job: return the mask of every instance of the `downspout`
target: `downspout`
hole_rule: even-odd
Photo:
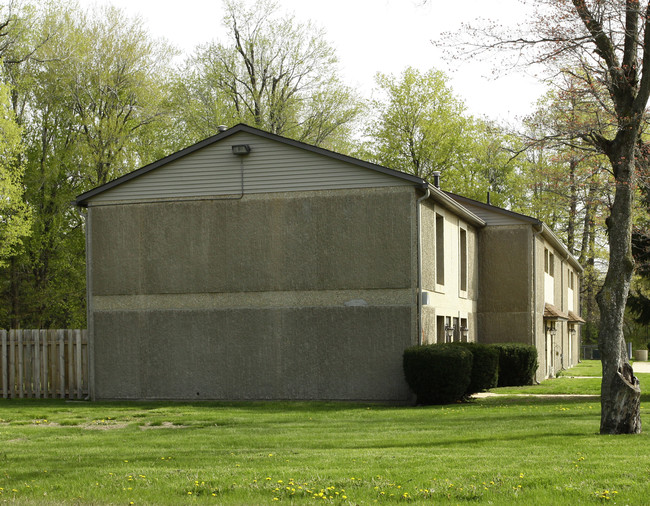
[[[422,251],[421,228],[421,202],[430,197],[430,190],[427,183],[425,195],[416,201],[416,211],[417,255],[418,255],[417,262],[417,316],[418,320],[417,324],[418,340],[418,345],[422,345],[422,334],[423,330],[422,315]]]
[[[532,237],[533,259],[533,327],[533,341],[531,345],[536,346],[535,339],[536,326],[537,322],[537,314],[536,310],[537,304],[537,282],[536,259],[536,239],[543,231],[543,224],[538,230],[534,232]]]
[[[534,232],[532,237],[533,259],[533,267],[532,271],[533,277],[533,322],[532,345],[537,349],[536,337],[537,321],[538,317],[536,309],[537,307],[537,282],[536,259],[536,239],[543,231],[543,225],[541,225],[538,230]],[[546,364],[546,349],[544,348],[544,357],[545,366],[544,377],[546,377],[546,373],[548,369],[548,364]],[[544,347],[546,346],[546,330],[543,324],[544,342]]]
[[[92,281],[93,277],[92,268],[92,239],[91,234],[92,208],[88,205],[85,215],[85,233],[86,255],[86,301],[88,344],[88,366],[89,372],[88,390],[89,390],[87,399],[94,401],[96,400],[95,381],[94,328],[94,317],[93,296]]]

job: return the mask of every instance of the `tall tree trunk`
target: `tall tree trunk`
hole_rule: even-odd
[[[569,165],[569,179],[570,183],[569,188],[569,213],[567,221],[567,247],[573,255],[575,251],[575,224],[577,212],[577,194],[576,173],[577,161],[575,158],[571,158]]]
[[[628,360],[623,333],[623,323],[624,313],[634,267],[631,249],[632,213],[634,195],[635,173],[634,159],[635,135],[620,135],[613,141],[608,155],[614,169],[616,189],[610,215],[607,220],[607,226],[609,237],[610,257],[608,269],[604,284],[596,297],[600,310],[600,321],[599,344],[603,373],[601,388],[601,434],[641,433],[640,408],[640,390],[639,383]]]

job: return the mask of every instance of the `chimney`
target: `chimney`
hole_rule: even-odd
[[[433,174],[433,184],[436,188],[440,188],[440,171],[434,171]]]
[[[490,205],[491,205],[490,197],[490,193],[488,190],[487,195],[487,204]]]
[[[217,128],[219,132],[224,132],[229,129],[228,128],[226,125],[219,125]]]

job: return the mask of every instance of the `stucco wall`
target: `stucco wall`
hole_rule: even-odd
[[[247,195],[242,200],[203,200],[89,207],[91,260],[89,269],[94,367],[94,398],[243,399],[358,399],[404,401],[411,399],[401,369],[402,349],[415,343],[414,239],[415,191],[411,188],[389,188]]]
[[[478,341],[493,343],[500,342],[521,342],[533,345],[532,320],[533,280],[531,276],[532,268],[532,250],[531,227],[527,225],[488,227],[481,230],[479,238],[479,270],[480,274],[479,289],[480,296],[478,304]]]
[[[411,315],[408,307],[387,306],[381,307],[257,308],[99,312],[95,317],[95,392],[97,398],[118,399],[295,399],[408,400],[409,392],[402,378],[401,353],[408,343]]]

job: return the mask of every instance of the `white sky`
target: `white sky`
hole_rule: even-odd
[[[463,23],[479,17],[495,19],[507,25],[522,22],[527,18],[517,0],[465,0],[458,2],[443,0],[430,0],[426,3],[422,0],[279,0],[282,9],[295,14],[297,21],[312,21],[325,29],[327,39],[335,48],[339,58],[344,82],[360,90],[364,96],[369,97],[376,71],[397,74],[409,65],[424,70],[434,67],[447,72],[457,96],[464,100],[471,114],[512,122],[531,111],[534,102],[544,92],[544,88],[534,78],[521,74],[512,74],[494,79],[489,77],[497,65],[497,60],[487,64],[474,61],[461,62],[459,69],[452,69],[449,62],[444,60],[441,49],[434,47],[430,40],[439,39],[442,32],[455,30]],[[163,37],[186,53],[190,53],[196,45],[214,40],[219,40],[223,33],[222,23],[223,12],[221,0],[81,0],[82,5],[111,4],[122,8],[130,15],[140,14],[154,37]]]

